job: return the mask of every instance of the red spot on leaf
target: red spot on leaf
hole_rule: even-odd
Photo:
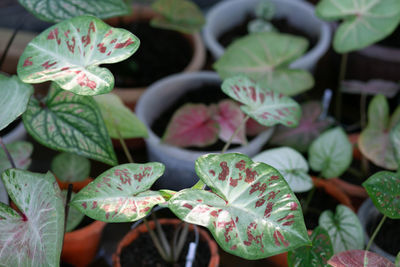
[[[193,209],[193,206],[187,203],[186,203],[182,206],[184,207],[191,210]]]
[[[80,205],[82,205],[84,209],[87,209],[87,204],[88,203],[84,202]]]
[[[50,64],[49,65],[49,61],[47,61],[40,66],[42,66],[47,70],[48,69],[56,64],[58,62],[54,62]]]
[[[247,168],[246,171],[246,175],[245,182],[250,183],[252,183],[255,179],[255,175],[256,177],[257,173],[256,171],[253,171],[249,168]]]
[[[260,198],[259,201],[258,199],[255,205],[255,208],[262,206],[265,202],[265,199],[264,198]]]
[[[289,246],[289,242],[285,240],[282,234],[279,230],[275,230],[275,231],[273,235],[273,236],[275,243],[276,246],[281,246],[281,241],[282,243],[285,247],[287,247]]]
[[[262,184],[259,182],[256,183],[251,185],[251,188],[249,193],[250,195],[256,191],[260,191],[259,197],[260,196],[265,192],[265,191],[267,187],[268,186],[264,183]]]
[[[68,38],[69,38],[69,36],[70,30],[68,30],[64,32],[65,37]]]
[[[114,39],[109,43],[111,44],[115,43],[117,40],[118,39]]]
[[[58,28],[56,28],[52,30],[47,37],[48,40],[52,40],[54,39],[56,40],[58,45],[60,45],[61,41],[61,40],[58,36],[59,33]]]
[[[280,193],[280,190],[276,191],[278,192],[272,191],[271,190],[268,194],[268,199],[267,200],[273,199],[277,196],[276,195]]]
[[[233,245],[230,249],[231,250],[236,250],[237,249],[237,245]]]
[[[231,240],[231,236],[229,234],[236,226],[233,220],[232,219],[228,222],[218,222],[217,225],[218,228],[224,228],[225,230],[224,234],[225,240],[225,242],[229,242]]]
[[[91,80],[83,73],[82,75],[78,76],[77,81],[80,86],[84,87],[88,87],[93,90],[96,88],[96,82]]]
[[[69,67],[65,67],[60,70],[63,71],[69,70]]]
[[[71,53],[74,53],[75,46],[76,42],[75,37],[72,37],[72,42],[71,44],[69,40],[66,41],[66,42],[68,49]]]
[[[127,184],[127,182],[130,186],[131,184],[131,177],[129,175],[129,171],[126,169],[121,169],[123,170],[117,169],[114,171],[114,175],[119,177],[122,183],[123,184]]]
[[[126,47],[134,43],[135,42],[131,39],[133,38],[129,38],[129,39],[122,43],[117,43],[115,46],[116,49],[118,49]]]
[[[294,122],[290,121],[285,122],[288,124],[286,125],[293,125],[293,123]]]
[[[235,167],[241,171],[243,171],[245,169],[246,163],[244,160],[241,160],[235,164]]]
[[[254,240],[256,244],[261,244],[261,251],[264,251],[264,246],[262,242],[263,233],[259,234],[261,235],[256,235],[254,236],[252,232],[253,228],[255,231],[258,225],[254,222],[252,222],[247,228],[247,232],[246,230],[248,240],[243,242],[244,244],[244,245],[248,246],[252,245],[252,244]]]
[[[93,22],[90,22],[88,31],[87,35],[83,36],[82,37],[81,39],[82,43],[84,46],[85,47],[91,43],[91,39],[90,36],[91,32],[96,32],[95,27]]]
[[[268,181],[279,180],[279,176],[275,175],[274,175],[270,177]]]
[[[107,56],[110,56],[111,52],[110,50],[107,54]]]
[[[225,181],[229,173],[229,167],[227,165],[227,161],[226,163],[225,161],[220,163],[220,168],[221,166],[222,170],[218,177],[219,180],[224,181]]]
[[[107,49],[104,45],[104,43],[99,43],[97,46],[99,51],[102,53],[105,53],[106,49]]]
[[[251,86],[249,87],[252,100],[255,101],[257,100],[255,87],[253,86]]]
[[[34,63],[31,61],[31,58],[33,57],[27,57],[24,62],[23,65],[23,67],[30,66]]]
[[[239,172],[239,178],[235,179],[234,180],[231,176],[230,179],[230,186],[235,187],[237,186],[239,180],[242,180],[242,176]]]
[[[112,33],[113,32],[111,28],[105,35],[105,37],[107,37],[112,34]]]
[[[98,201],[94,201],[92,205],[92,209],[95,209],[96,208],[98,203],[96,202]]]
[[[298,205],[296,202],[292,202],[290,205],[290,209],[293,211],[297,210],[298,206]]]
[[[209,170],[209,173],[214,176],[215,176],[215,171],[213,170]]]
[[[141,173],[135,174],[134,175],[134,179],[138,181],[138,183],[139,181],[140,183],[143,178],[148,177],[152,174],[151,172],[152,168],[150,167],[145,167],[143,171]]]
[[[274,203],[273,202],[269,202],[268,201],[267,206],[264,213],[264,217],[269,218],[271,214],[273,207]]]

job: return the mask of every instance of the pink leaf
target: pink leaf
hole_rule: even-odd
[[[173,145],[181,147],[195,146],[200,147],[206,146],[214,143],[218,138],[219,129],[218,124],[211,116],[211,110],[206,106],[202,104],[186,104],[176,111],[168,125],[165,133],[163,137],[163,142]]]
[[[256,121],[254,119],[250,118],[246,123],[246,134],[249,136],[255,136],[268,129],[268,127],[266,127],[260,124]]]
[[[348,250],[350,251],[345,251],[334,255],[327,263],[335,267],[373,267],[371,266],[378,267],[394,267],[395,265],[391,262],[385,258],[377,254],[368,251],[360,250]],[[363,264],[365,259],[365,265]]]

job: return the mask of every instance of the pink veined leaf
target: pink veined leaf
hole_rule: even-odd
[[[255,136],[268,129],[269,128],[260,124],[256,121],[254,119],[250,118],[246,123],[246,134],[249,136]]]
[[[216,113],[213,118],[218,122],[220,127],[219,138],[224,141],[227,142],[231,137],[242,122],[244,118],[244,114],[240,109],[239,105],[233,101],[228,99],[227,100],[223,100],[219,102],[217,108]],[[239,144],[247,144],[246,135],[246,130],[243,126],[235,136],[232,141],[232,143]]]
[[[379,255],[372,252],[361,250],[348,250],[350,251],[345,251],[334,255],[327,263],[335,267],[394,267],[395,265],[387,259]]]
[[[202,104],[186,104],[176,111],[168,125],[165,133],[163,137],[163,142],[173,145],[181,147],[195,146],[200,147],[206,146],[214,143],[218,138],[219,129],[218,124],[212,117],[211,109]]]

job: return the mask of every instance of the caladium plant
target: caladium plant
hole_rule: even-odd
[[[84,157],[71,153],[64,152],[57,155],[52,161],[51,165],[51,169],[55,175],[58,179],[64,182],[73,182],[82,181],[88,178],[90,173],[91,164],[89,160]]]
[[[331,266],[336,267],[373,267],[377,266],[388,267],[396,267],[393,263],[387,259],[375,253],[367,251],[361,250],[349,250],[334,255],[328,262]]]

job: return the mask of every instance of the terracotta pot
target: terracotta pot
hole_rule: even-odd
[[[122,249],[132,243],[140,235],[148,232],[146,227],[143,223],[136,228],[132,230],[120,241],[118,245],[117,250],[113,255],[113,267],[121,267],[120,262],[120,257]],[[219,264],[219,260],[218,247],[216,243],[209,235],[206,231],[198,227],[199,234],[201,239],[207,243],[209,247],[211,256],[208,267],[217,267]],[[159,219],[159,223],[166,225],[177,225],[183,222],[177,219]],[[148,225],[153,229],[155,228],[155,223],[151,220]],[[189,225],[189,231],[193,231],[194,228],[193,225]]]

